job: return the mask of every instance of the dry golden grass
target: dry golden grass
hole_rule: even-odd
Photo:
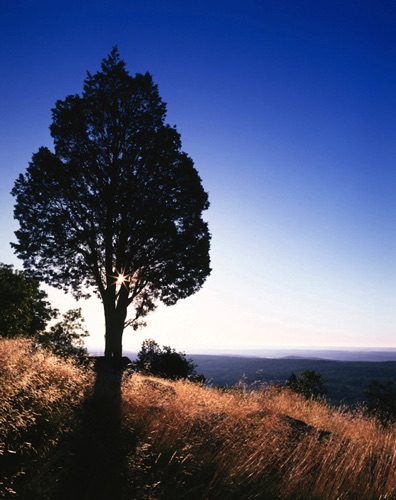
[[[141,481],[136,492],[140,498],[329,498],[393,498],[396,494],[396,431],[395,427],[385,429],[373,420],[366,418],[360,413],[341,411],[315,401],[307,401],[301,396],[274,388],[258,391],[239,390],[221,391],[181,381],[173,382],[135,375],[123,380],[123,424],[138,435],[137,446],[130,454],[130,467],[136,483],[140,473]]]
[[[335,408],[274,387],[250,391],[245,386],[225,391],[183,381],[173,382],[137,374],[124,374],[120,393],[119,379],[98,374],[59,359],[31,346],[27,340],[0,340],[0,497],[10,497],[35,499],[92,498],[108,498],[108,491],[118,491],[114,499],[252,499],[256,498],[307,499],[396,499],[396,427],[385,427],[361,413]],[[79,484],[85,477],[92,479],[83,491]],[[119,483],[117,490],[112,486],[115,481]]]
[[[13,495],[15,485],[22,482],[31,471],[37,477],[48,458],[59,442],[74,427],[76,420],[76,412],[83,400],[86,392],[92,385],[93,373],[83,370],[71,362],[67,362],[56,357],[41,349],[35,349],[27,339],[0,339],[0,464],[0,496]]]

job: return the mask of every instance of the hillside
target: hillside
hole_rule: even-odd
[[[337,356],[342,359],[326,359],[309,357],[313,352],[305,351],[303,356],[292,356],[273,358],[241,355],[195,354],[188,355],[197,366],[197,372],[205,376],[208,384],[214,387],[231,387],[243,380],[246,384],[257,387],[263,384],[285,383],[293,371],[297,376],[306,370],[314,370],[322,375],[323,382],[328,391],[327,397],[332,404],[337,405],[345,404],[352,407],[361,406],[366,402],[364,393],[373,379],[383,382],[396,381],[396,363],[394,352],[328,351],[314,351],[316,355],[329,356]],[[132,360],[136,358],[136,353],[128,352],[127,354]],[[286,351],[280,351],[276,354],[280,355]]]
[[[124,499],[282,498],[396,498],[396,427],[385,428],[358,412],[341,411],[323,404],[306,400],[295,394],[274,389],[250,391],[243,387],[221,390],[182,381],[173,382],[126,372],[122,377],[105,369],[81,368],[53,357],[40,350],[33,350],[26,341],[1,341],[0,346],[0,441],[3,497],[30,499]]]
[[[193,355],[192,357],[197,366],[197,371],[204,374],[208,381],[214,386],[233,386],[242,379],[248,384],[258,383],[284,383],[293,372],[298,375],[305,370],[315,370],[321,374],[325,385],[328,390],[327,396],[333,404],[347,404],[353,406],[364,402],[364,391],[368,386],[371,380],[376,379],[382,382],[396,379],[396,361],[384,361],[380,362],[366,361],[342,361],[304,358],[287,358],[275,359],[252,357],[205,355]]]

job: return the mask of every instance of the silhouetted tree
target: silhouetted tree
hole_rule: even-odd
[[[320,373],[313,370],[304,370],[298,378],[293,372],[287,381],[286,386],[295,392],[303,395],[308,398],[312,397],[316,398],[324,396],[327,392],[327,391],[323,384],[322,377]]]
[[[367,400],[367,409],[369,413],[375,416],[384,423],[392,422],[396,420],[396,392],[393,381],[381,382],[377,380],[373,379],[370,383],[368,387],[364,392],[364,394]]]
[[[24,336],[34,338],[41,332],[45,330],[46,326],[49,321],[57,316],[58,311],[52,308],[47,300],[47,295],[45,291],[41,290],[38,280],[31,276],[25,271],[14,270],[12,265],[8,265],[0,263],[0,336],[10,338],[18,336]]]
[[[106,328],[105,355],[121,357],[123,329],[129,325],[137,328],[147,314],[155,309],[158,299],[168,306],[199,291],[210,272],[209,250],[210,236],[207,225],[202,219],[202,212],[209,207],[208,197],[190,157],[181,150],[181,140],[176,128],[165,124],[166,108],[149,73],[130,76],[115,47],[110,55],[102,61],[101,70],[93,75],[88,73],[81,95],[71,95],[57,102],[52,112],[51,134],[54,140],[55,152],[43,147],[34,155],[26,173],[18,178],[11,193],[16,197],[14,215],[21,225],[16,234],[18,242],[11,244],[26,267],[39,279],[55,287],[72,292],[76,298],[87,297],[93,291],[103,300]],[[134,314],[127,319],[128,306],[134,307]]]
[[[187,359],[185,353],[177,352],[172,348],[168,346],[160,347],[153,339],[148,339],[143,342],[141,350],[139,351],[135,365],[138,370],[157,376],[174,379],[194,377],[196,366],[191,359]]]
[[[84,337],[90,336],[85,326],[85,322],[81,312],[81,308],[68,310],[63,316],[63,319],[51,327],[50,329],[43,332],[38,336],[38,342],[45,348],[49,349],[57,355],[64,358],[71,357],[84,357],[88,355],[87,350],[84,345]]]

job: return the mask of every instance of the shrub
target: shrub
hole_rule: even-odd
[[[153,339],[148,339],[143,342],[141,350],[139,351],[135,365],[138,370],[147,373],[169,379],[192,378],[197,377],[195,370],[196,366],[191,359],[187,359],[185,353],[181,352],[176,352],[173,348],[166,346],[160,347]]]
[[[304,370],[298,378],[293,372],[287,381],[286,386],[294,392],[304,395],[307,399],[312,398],[319,398],[325,395],[327,391],[323,384],[321,374],[313,370]]]
[[[396,392],[393,381],[390,381],[382,383],[374,379],[370,383],[367,390],[363,391],[367,399],[367,409],[368,413],[373,415],[378,418],[381,422],[386,423],[396,421]]]

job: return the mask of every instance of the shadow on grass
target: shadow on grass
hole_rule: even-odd
[[[97,499],[98,500],[119,499],[123,497],[122,490],[122,476],[125,469],[125,463],[121,435],[121,369],[115,365],[113,360],[104,358],[97,358],[95,362],[96,380],[92,396],[86,400],[80,429],[76,429],[72,439],[68,458],[63,468],[55,498],[61,500]]]

